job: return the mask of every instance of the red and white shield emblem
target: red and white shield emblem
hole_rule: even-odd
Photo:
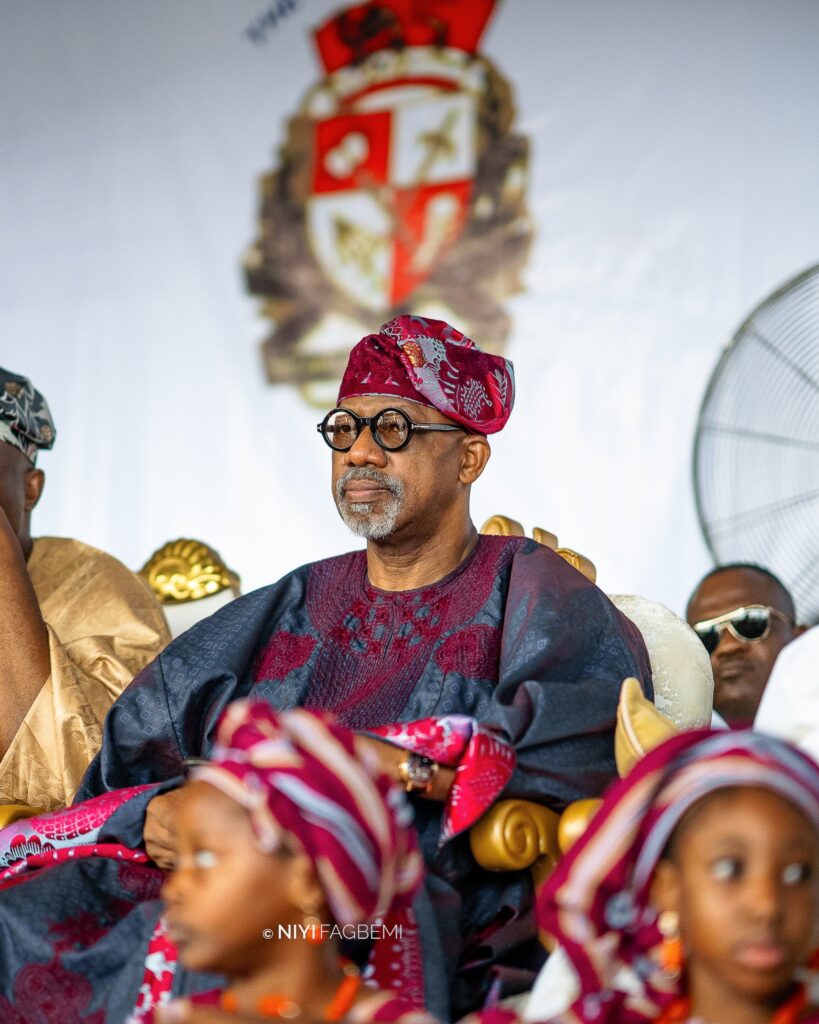
[[[335,115],[314,121],[312,190],[306,205],[310,248],[329,279],[356,304],[374,311],[389,311],[408,297],[431,274],[448,248],[460,235],[468,215],[476,158],[475,99],[448,76],[433,78],[408,75],[384,80],[346,97]]]
[[[248,289],[263,300],[263,313],[274,325],[263,346],[269,379],[298,385],[311,402],[332,402],[347,359],[350,339],[407,310],[464,324],[491,352],[503,349],[511,320],[500,300],[519,289],[532,235],[526,204],[528,141],[514,130],[514,92],[498,68],[479,51],[481,39],[497,0],[355,0],[350,4],[341,5],[312,32],[323,74],[306,92],[288,125],[278,166],[263,178],[259,231],[243,261]]]

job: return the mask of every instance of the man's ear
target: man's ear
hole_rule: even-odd
[[[658,912],[669,911],[679,913],[681,900],[679,869],[671,859],[664,859],[659,861],[651,883],[649,896],[651,904],[656,908]]]
[[[30,468],[26,473],[24,487],[24,511],[28,513],[32,511],[38,503],[42,494],[45,482],[45,475],[42,470],[35,468]]]
[[[480,477],[491,455],[491,449],[487,438],[480,434],[469,434],[463,442],[461,452],[461,466],[459,476],[460,482],[464,484],[472,484]]]

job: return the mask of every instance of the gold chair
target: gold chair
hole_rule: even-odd
[[[198,621],[210,615],[240,594],[240,577],[228,568],[218,552],[196,539],[180,538],[163,545],[154,552],[138,572],[146,579],[163,608],[173,638],[177,637]]]
[[[597,797],[573,801],[561,814],[529,800],[517,799],[500,800],[471,828],[470,844],[473,855],[480,866],[492,871],[509,871],[531,868],[536,886],[540,885],[550,873],[561,853],[565,853],[583,832],[601,803]],[[615,755],[619,775],[624,776],[645,753],[679,731],[678,727],[659,711],[644,695],[639,680],[629,678],[624,681],[618,705],[615,733]]]
[[[596,568],[590,559],[572,549],[559,546],[558,539],[556,535],[539,527],[534,527],[532,531],[532,539],[554,551],[585,576],[592,582],[596,583]],[[526,537],[526,533],[523,527],[519,522],[504,515],[493,515],[482,525],[480,532],[485,535]]]
[[[509,871],[531,868],[536,887],[550,874],[558,859],[584,831],[602,801],[594,797],[573,802],[561,814],[532,801],[519,799],[499,800],[470,830],[470,844],[473,855],[480,866],[493,871]],[[644,696],[639,680],[631,678],[624,681],[619,699],[615,735],[615,756],[619,774],[624,776],[644,753],[679,731],[678,726],[662,713]],[[596,583],[596,568],[590,560],[572,549],[560,547],[556,535],[537,527],[533,531],[533,539],[552,549],[592,581]],[[526,536],[521,523],[502,515],[494,515],[483,524],[480,533],[499,536]]]

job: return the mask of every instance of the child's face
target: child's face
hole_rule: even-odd
[[[276,939],[264,939],[264,929],[276,929],[276,924],[301,921],[301,915],[284,897],[287,857],[265,854],[258,850],[248,814],[219,790],[203,781],[185,784],[176,822],[178,848],[175,869],[165,882],[162,893],[167,904],[166,919],[172,940],[177,944],[183,964],[189,969],[214,971],[234,977],[253,972],[274,959]]]
[[[769,790],[738,787],[715,795],[694,812],[675,841],[673,857],[659,866],[655,883],[660,908],[675,910],[679,915],[691,994],[704,991],[755,1001],[774,999],[792,984],[794,969],[805,961],[812,951],[819,908],[819,840],[813,827],[795,807]]]

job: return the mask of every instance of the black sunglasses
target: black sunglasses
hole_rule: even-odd
[[[772,617],[776,617],[791,625],[791,620],[781,612],[769,606],[753,605],[740,607],[717,617],[695,623],[692,627],[710,654],[717,649],[723,629],[727,629],[739,641],[750,643],[764,639],[770,632]]]
[[[376,443],[384,450],[395,451],[402,449],[407,445],[416,431],[466,431],[465,427],[445,424],[426,424],[413,422],[408,415],[399,409],[387,408],[369,417],[360,417],[346,409],[336,408],[328,413],[317,427],[328,446],[337,451],[347,451],[353,446],[364,427],[369,427]]]

